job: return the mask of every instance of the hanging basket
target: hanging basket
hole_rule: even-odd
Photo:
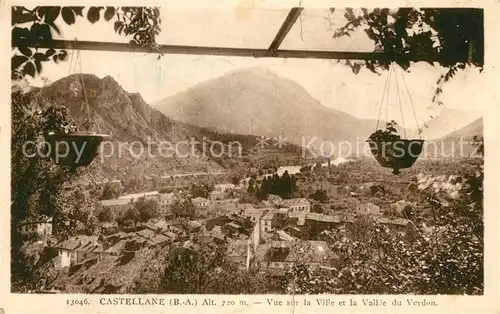
[[[44,136],[45,140],[48,145],[48,156],[58,165],[70,167],[80,167],[90,165],[97,156],[99,147],[101,143],[108,135],[97,134],[92,132],[86,132],[58,133],[51,132]]]
[[[421,154],[425,140],[417,139],[399,139],[391,141],[392,140],[378,140],[368,139],[367,141],[370,146],[370,151],[377,161],[382,167],[393,169],[393,174],[399,174],[400,169],[410,168],[415,162]]]

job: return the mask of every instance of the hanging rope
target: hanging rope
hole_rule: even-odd
[[[393,65],[391,63],[389,71],[389,80],[388,84],[387,95],[386,113],[385,122],[387,126],[388,121],[388,117],[389,99],[389,94],[391,82],[390,77],[391,79],[393,69]]]
[[[68,76],[72,73],[72,69],[74,57],[74,53],[72,50],[70,58],[70,62],[68,70]]]
[[[406,139],[406,131],[404,118],[404,114],[403,112],[401,99],[399,85],[397,74],[397,73],[395,73],[396,88],[398,101],[399,103],[400,110],[402,122],[404,136]],[[396,69],[394,71],[396,72]]]
[[[379,126],[382,109],[385,97],[386,97],[386,92],[388,91],[388,87],[391,75],[391,71],[389,71],[384,87],[383,93],[382,94],[382,98],[380,103],[378,115],[376,128],[375,131],[377,131]]]
[[[402,80],[409,98],[412,108],[414,116],[418,131],[419,137],[421,140],[422,136],[421,137],[422,130],[419,125],[418,121],[414,104],[412,99],[411,94],[407,85],[405,79],[403,71],[401,71]]]
[[[77,73],[77,66],[79,67],[78,71],[80,79],[82,86],[85,104],[88,116],[86,120],[83,124],[86,131],[88,132],[92,125],[93,119],[93,113],[89,105],[86,90],[83,74],[83,70],[81,54],[79,50],[77,50],[75,59],[74,68],[74,73]]]

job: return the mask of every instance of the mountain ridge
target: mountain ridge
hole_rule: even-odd
[[[70,111],[72,117],[78,125],[82,125],[85,118],[90,118],[93,123],[90,131],[111,135],[109,141],[102,144],[104,159],[97,158],[88,168],[87,174],[99,180],[104,180],[111,177],[117,179],[127,178],[131,175],[141,174],[147,177],[167,173],[174,173],[188,168],[192,171],[221,170],[220,166],[203,158],[181,159],[169,156],[161,156],[146,153],[133,155],[126,149],[132,149],[132,143],[138,143],[146,144],[150,141],[175,143],[193,136],[198,137],[203,135],[202,130],[198,127],[175,122],[147,104],[139,93],[128,93],[112,76],[106,76],[102,79],[92,74],[78,74],[62,78],[41,89],[34,89],[32,93],[39,92],[48,104],[57,104],[66,106]],[[84,95],[87,99],[89,114]]]
[[[281,134],[295,144],[302,145],[310,143],[311,139],[315,138],[316,149],[323,143],[357,142],[366,139],[375,129],[376,119],[361,119],[349,113],[322,104],[303,87],[292,80],[281,76],[267,69],[260,67],[250,67],[231,71],[218,77],[198,83],[183,91],[152,103],[153,107],[175,120],[208,128],[216,128],[233,133],[276,137]],[[469,123],[471,119],[466,113],[460,114],[457,122],[450,121],[456,110],[446,108],[441,115],[421,125],[422,135],[415,129],[404,129],[400,126],[396,127],[400,134],[405,134],[409,138],[437,139]]]

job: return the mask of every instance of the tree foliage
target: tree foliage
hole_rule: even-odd
[[[289,174],[286,170],[281,177],[277,174],[275,174],[271,177],[266,177],[264,178],[260,187],[256,187],[252,184],[252,188],[251,190],[255,193],[256,197],[262,200],[267,198],[269,194],[277,195],[285,199],[289,199],[296,192],[297,186],[295,177],[289,175]]]
[[[316,189],[316,191],[308,196],[308,198],[315,200],[322,203],[326,203],[328,200],[328,196],[325,189]]]
[[[103,200],[107,200],[114,199],[118,198],[121,194],[121,190],[120,186],[107,182],[109,183],[106,183],[103,189],[102,194],[100,199]]]
[[[483,171],[479,170],[464,176],[464,186],[458,199],[447,199],[449,206],[443,205],[444,195],[437,195],[431,191],[425,191],[421,198],[427,199],[432,210],[433,219],[426,224],[423,219],[415,217],[404,231],[393,230],[366,217],[358,221],[344,233],[340,232],[330,234],[331,238],[329,242],[341,261],[335,269],[312,270],[302,265],[294,267],[287,277],[286,291],[298,293],[372,294],[462,294],[475,295],[484,293],[484,232],[483,209]]]
[[[192,201],[189,197],[178,197],[174,202],[171,207],[172,214],[177,218],[181,218],[194,219],[195,217],[196,212],[196,208]]]
[[[362,9],[358,12],[351,8],[346,8],[344,16],[347,20],[346,24],[334,31],[333,38],[349,36],[356,30],[363,29],[366,34],[375,44],[375,51],[383,53],[384,57],[378,60],[369,60],[364,63],[347,61],[346,65],[350,65],[356,75],[363,66],[375,73],[379,73],[379,69],[388,70],[393,61],[406,71],[410,69],[410,60],[415,57],[420,60],[426,61],[432,65],[438,64],[449,70],[438,79],[433,101],[438,101],[438,97],[442,92],[442,85],[450,79],[459,71],[465,69],[468,63],[480,67],[481,72],[484,65],[484,18],[482,9],[462,8],[426,8],[422,9],[410,8],[400,8],[396,10],[391,10],[387,8]]]
[[[189,246],[175,246],[170,249],[169,256],[164,271],[162,279],[162,292],[172,294],[255,294],[268,292],[269,280],[264,276],[254,271],[248,271],[240,269],[227,257],[226,252],[227,249],[225,245],[217,245],[213,243],[203,244],[199,242],[195,242]]]
[[[68,52],[64,49],[46,49],[42,51],[36,46],[52,41],[54,32],[60,34],[60,25],[55,24],[60,16],[67,26],[74,25],[79,18],[84,18],[92,24],[102,19],[113,24],[113,29],[117,34],[127,36],[130,40],[130,44],[147,48],[154,52],[158,52],[158,45],[155,38],[161,31],[160,9],[156,7],[114,7],[92,6],[88,8],[81,6],[70,6],[66,7],[54,6],[38,6],[32,9],[21,6],[12,6],[12,40],[11,75],[12,79],[21,79],[26,76],[34,77],[42,72],[42,65],[46,62],[57,62],[67,60]]]
[[[190,192],[192,196],[196,198],[196,197],[209,198],[210,193],[214,190],[214,184],[206,183],[202,183],[198,184],[195,184],[191,185]]]
[[[139,215],[138,219],[142,222],[146,222],[153,218],[158,218],[160,215],[160,206],[158,202],[158,201],[151,199],[147,199],[144,197],[142,197],[134,203],[134,206],[137,210]]]

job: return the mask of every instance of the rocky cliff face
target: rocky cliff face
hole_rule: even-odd
[[[59,80],[42,89],[41,94],[47,104],[61,104],[69,108],[72,115],[80,129],[84,131],[83,124],[85,118],[90,118],[94,122],[90,131],[111,135],[109,139],[101,145],[101,154],[88,169],[88,174],[98,179],[116,179],[127,178],[131,176],[150,176],[178,172],[217,171],[221,170],[219,166],[202,157],[177,158],[173,157],[160,157],[154,145],[147,146],[149,142],[164,142],[174,145],[180,141],[188,141],[192,138],[202,138],[204,134],[202,129],[174,121],[157,110],[150,107],[143,99],[140,94],[126,92],[110,75],[101,79],[93,75],[86,74],[81,77],[77,75],[72,75]],[[179,146],[181,155],[187,153],[190,147]],[[140,154],[140,143],[146,153]],[[88,108],[85,101],[87,96]]]

